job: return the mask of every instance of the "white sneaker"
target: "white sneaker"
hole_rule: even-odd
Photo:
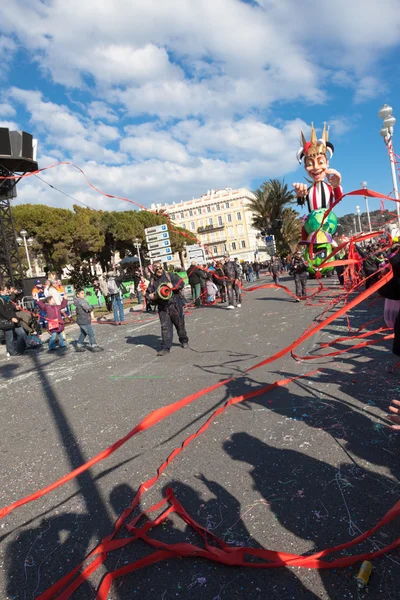
[[[238,307],[240,308],[241,307],[241,303],[238,303],[237,306]]]
[[[229,310],[236,308],[232,305],[230,305],[226,307],[228,308],[226,309],[230,309]]]

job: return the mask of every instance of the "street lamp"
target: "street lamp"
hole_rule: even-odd
[[[371,223],[369,210],[368,197],[366,196],[364,196],[365,201],[369,228],[369,232],[372,232],[372,228]],[[362,181],[361,184],[362,189],[367,189],[367,183],[366,181]]]
[[[360,208],[357,204],[356,208],[356,212],[358,219],[359,228],[359,232],[362,233],[362,228],[360,214]]]
[[[32,274],[32,270],[29,253],[28,250],[28,246],[27,241],[31,245],[33,241],[32,237],[27,240],[27,231],[26,230],[22,230],[21,229],[20,234],[22,236],[23,240],[19,237],[17,238],[17,242],[20,243],[23,241],[25,248],[26,256],[28,264],[28,269],[27,276],[29,272],[29,275],[31,278]]]
[[[396,170],[393,146],[392,140],[394,131],[394,127],[396,120],[392,113],[392,107],[386,104],[384,104],[379,111],[378,115],[383,121],[383,125],[380,131],[380,135],[383,137],[388,150],[393,184],[394,193],[396,204],[398,226],[400,229],[400,215],[399,194],[398,190]]]
[[[140,253],[140,239],[136,237],[134,241],[134,244],[137,250],[137,252],[139,260],[140,270],[143,275],[142,266],[142,265]]]

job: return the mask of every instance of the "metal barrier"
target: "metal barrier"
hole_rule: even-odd
[[[39,311],[35,305],[35,301],[33,297],[34,296],[24,296],[21,300],[21,304],[23,308],[24,309],[30,311],[35,312]]]

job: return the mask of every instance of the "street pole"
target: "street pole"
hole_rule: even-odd
[[[24,230],[23,229],[20,233],[23,238],[25,248],[26,256],[28,264],[28,270],[27,275],[32,276],[32,269],[28,249],[26,237],[27,237],[27,232]]]
[[[137,250],[139,260],[140,270],[142,274],[143,274],[141,258],[140,253],[140,247],[139,242],[137,237],[135,241],[135,246]]]
[[[384,104],[379,111],[378,115],[383,121],[383,126],[380,131],[380,135],[383,137],[388,150],[393,185],[394,195],[396,203],[396,207],[398,227],[400,230],[400,213],[399,196],[395,161],[393,143],[394,126],[396,122],[394,115],[392,114],[393,110],[391,106]]]
[[[391,167],[391,171],[393,184],[394,194],[396,202],[396,208],[397,214],[398,226],[400,229],[400,209],[399,196],[397,178],[395,162],[393,146],[392,138],[391,137],[387,144],[389,154],[389,158]]]
[[[358,219],[359,231],[359,233],[362,233],[362,227],[360,215],[360,207],[358,206],[356,206],[356,211]]]
[[[365,196],[364,197],[366,205],[367,216],[368,220],[369,232],[372,232],[372,229],[370,215],[369,209],[368,198],[369,197]],[[363,189],[367,189],[367,183],[368,182],[364,181],[361,184],[361,185]]]

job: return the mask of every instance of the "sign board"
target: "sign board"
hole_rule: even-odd
[[[148,247],[149,250],[153,250],[157,249],[170,247],[170,241],[168,238],[167,240],[163,240],[155,242],[149,242],[147,243]]]
[[[146,237],[150,234],[154,234],[164,232],[168,232],[168,226],[167,224],[164,224],[160,225],[144,229]]]
[[[274,255],[276,252],[275,236],[273,235],[269,235],[265,236],[265,243],[267,247],[267,250],[270,255]]]
[[[172,254],[172,249],[169,247],[164,248],[151,250],[150,249],[148,253],[151,258],[158,258],[158,257],[170,254]]]
[[[162,262],[160,263],[168,262],[172,262],[173,260],[173,254],[160,254],[160,255],[155,257],[151,257],[151,261],[152,263],[157,262]]]
[[[169,239],[169,232],[167,231],[168,232],[163,232],[156,234],[146,234],[146,239],[148,243],[151,242],[155,242],[157,241]]]
[[[205,262],[205,252],[203,247],[197,244],[194,245],[186,246],[187,257],[189,261],[195,260],[201,262]]]

